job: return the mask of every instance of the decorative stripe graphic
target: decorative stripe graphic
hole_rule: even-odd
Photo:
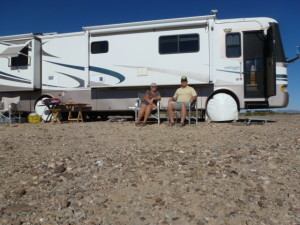
[[[42,55],[45,56],[56,58],[61,58],[59,57],[55,56],[48,53],[42,49]]]
[[[61,58],[59,57],[55,56],[46,52],[46,50],[45,52],[42,46],[42,54],[44,56],[46,56],[56,58]],[[43,47],[43,45],[47,43],[48,42],[44,42],[42,45]]]
[[[0,74],[6,75],[4,76],[2,76],[0,75],[0,79],[12,81],[22,83],[31,84],[31,81],[26,79],[21,78],[5,73],[1,71],[0,70]],[[7,77],[8,76],[10,77]]]
[[[287,75],[283,74],[276,74],[276,78],[286,78],[287,80]]]
[[[119,79],[119,83],[123,82],[125,80],[125,76],[124,76],[121,74],[114,71],[103,68],[91,66],[90,65],[89,70],[96,72],[101,73],[108,75],[109,75],[118,79]],[[85,68],[81,66],[70,65],[66,64],[58,63],[45,60],[44,61],[54,64],[70,68],[80,70],[85,70]],[[73,75],[68,75],[71,76]],[[65,73],[64,75],[66,75]],[[74,76],[73,78],[75,78]]]
[[[236,71],[232,71],[224,70],[217,69],[217,71],[225,72],[232,73],[241,74],[241,73],[241,72]],[[242,71],[242,73],[242,75],[243,73]]]
[[[0,75],[0,79],[12,81],[22,83],[30,84],[32,83],[28,81],[18,80],[13,78],[5,77]]]
[[[54,64],[70,68],[80,70],[85,70],[85,68],[81,66],[70,65],[66,64],[58,63],[45,60],[44,61]]]
[[[18,79],[30,82],[30,80],[26,79],[20,77],[5,73],[5,72],[0,71],[0,74],[4,75]]]
[[[76,87],[84,87],[84,80],[79,78],[75,76],[60,72],[56,72],[58,73],[69,77],[77,81],[78,83],[79,81],[79,86]]]
[[[91,66],[88,68],[92,71],[105,74],[112,76],[118,79],[119,79],[119,83],[123,82],[125,80],[125,76],[121,75],[123,74],[117,73],[117,72],[102,68],[98,67]]]
[[[66,87],[52,85],[46,84],[42,84],[42,86],[52,87],[59,88],[64,88]]]

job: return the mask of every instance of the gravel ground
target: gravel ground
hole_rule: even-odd
[[[247,126],[242,123],[200,123],[196,126],[174,127],[153,124],[145,127],[135,127],[132,122],[95,122],[55,124],[23,124],[12,126],[0,124],[0,224],[92,224],[111,225],[126,224],[130,225],[149,224],[195,224],[199,225],[210,224],[222,225],[243,224],[300,224],[300,115],[274,115],[267,118],[277,121],[265,125],[255,124]]]

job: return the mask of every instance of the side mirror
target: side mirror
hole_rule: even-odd
[[[297,54],[297,57],[290,60],[286,61],[286,63],[293,63],[297,61],[299,58],[300,60],[300,46],[296,46],[297,51],[296,56]]]

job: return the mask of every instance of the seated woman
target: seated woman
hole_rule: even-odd
[[[150,90],[147,90],[141,102],[140,109],[139,113],[138,118],[135,123],[135,125],[139,125],[144,126],[146,125],[146,122],[151,113],[152,110],[157,108],[157,100],[160,100],[161,98],[160,94],[157,90],[157,86],[156,83],[152,83],[150,87],[151,87]],[[144,116],[144,119],[142,123],[141,122],[141,121]]]

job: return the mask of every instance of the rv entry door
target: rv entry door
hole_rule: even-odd
[[[263,31],[251,31],[243,33],[244,41],[244,92],[245,98],[265,98],[265,60],[264,53],[265,39]]]

